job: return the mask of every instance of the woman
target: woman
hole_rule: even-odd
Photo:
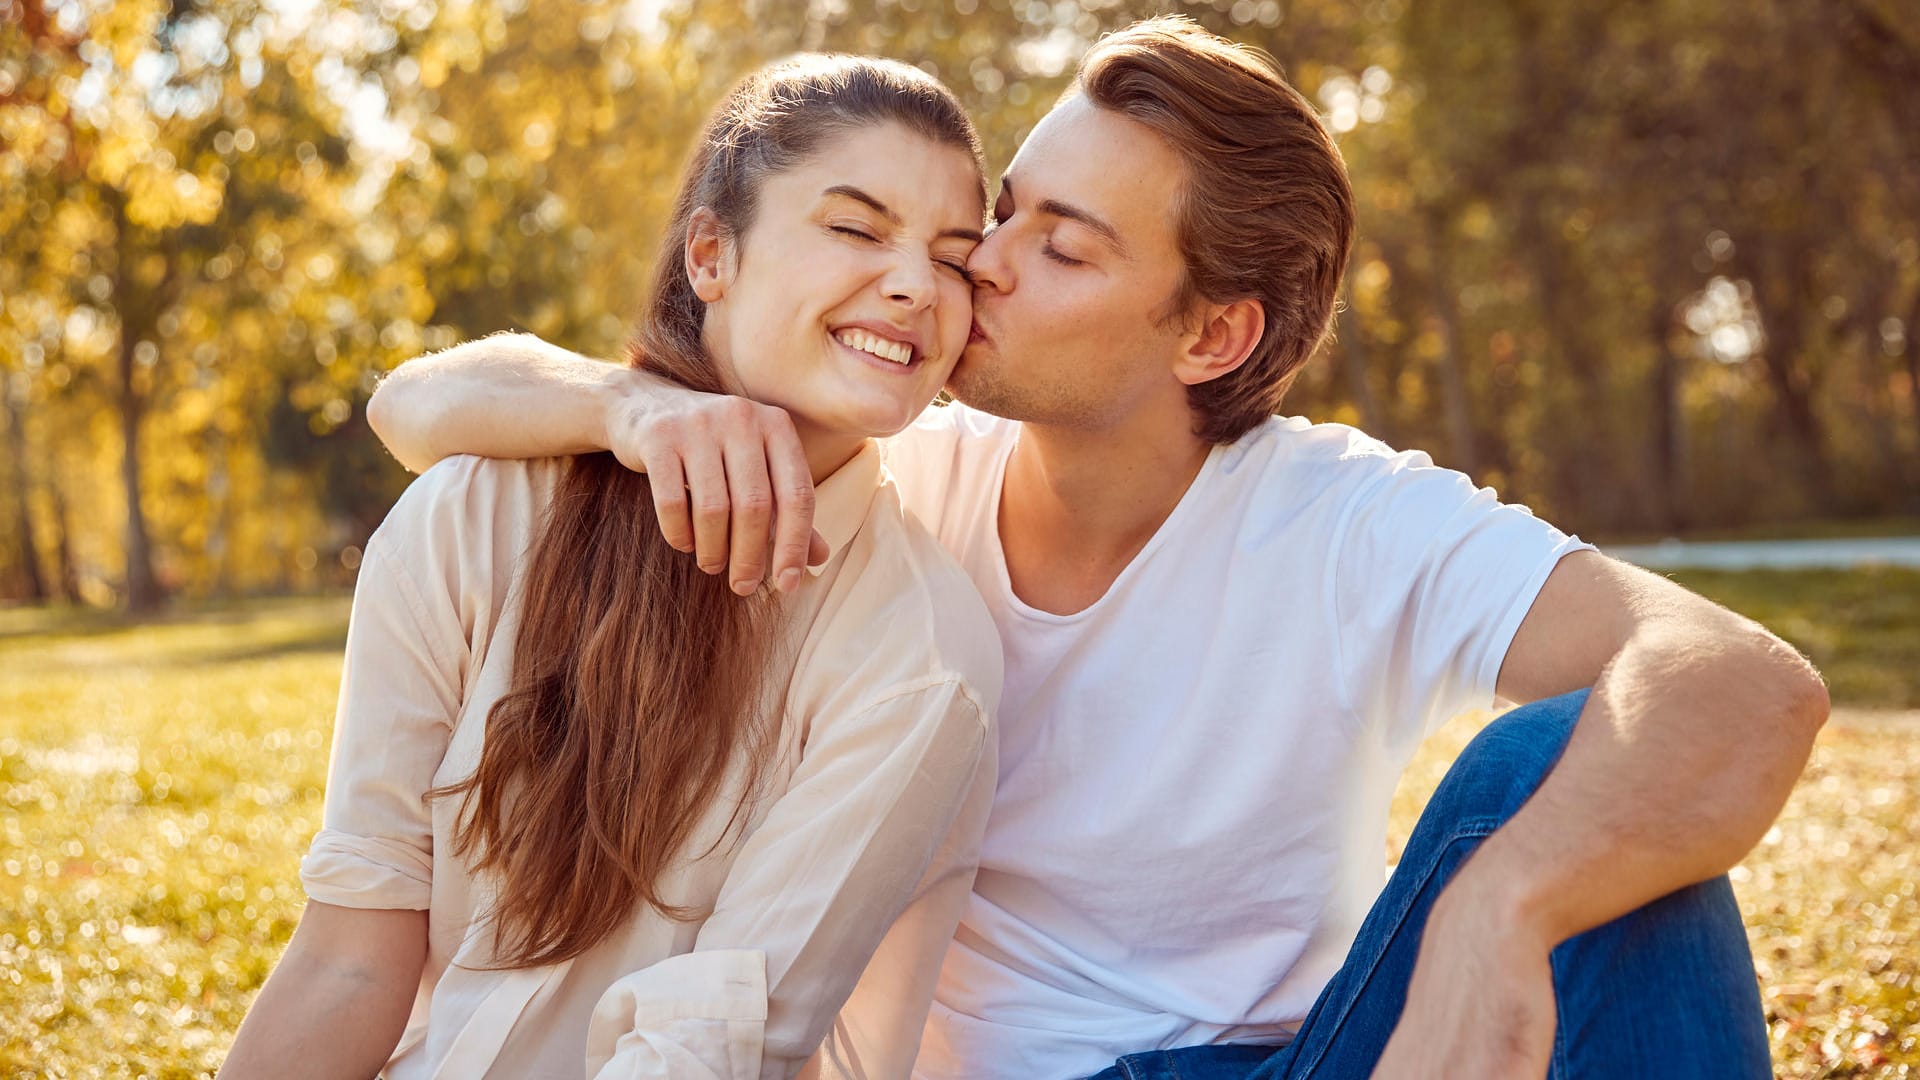
[[[972,317],[964,261],[978,239],[986,200],[977,138],[953,95],[918,70],[883,60],[808,56],[751,75],[723,101],[694,150],[665,238],[633,363],[698,389],[741,393],[791,414],[817,481],[816,523],[831,557],[792,593],[738,597],[666,544],[649,505],[649,481],[602,454],[542,463],[455,458],[422,474],[369,543],[355,599],[323,827],[301,869],[310,902],[285,956],[254,1004],[222,1076],[778,1077],[795,1074],[818,1049],[859,1075],[906,1076],[941,957],[967,894],[995,774],[988,715],[999,694],[1000,653],[989,616],[959,568],[899,506],[870,438],[900,430],[934,397],[965,345]]]

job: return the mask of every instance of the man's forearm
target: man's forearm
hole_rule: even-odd
[[[1483,843],[1435,909],[1438,921],[1471,906],[1497,912],[1511,925],[1535,930],[1549,946],[1733,866],[1762,837],[1789,795],[1827,713],[1826,695],[1816,673],[1792,650],[1755,628],[1708,637],[1682,624],[1653,623],[1634,636],[1599,677],[1560,762],[1521,811]]]
[[[599,362],[525,334],[499,334],[403,363],[380,384],[368,406],[368,422],[390,451],[409,470],[419,472],[452,453],[470,453],[499,458],[531,458],[583,453],[607,448],[606,419],[625,390],[652,378],[627,366]]]

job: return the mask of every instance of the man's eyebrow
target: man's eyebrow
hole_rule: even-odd
[[[1056,199],[1042,200],[1037,208],[1040,213],[1075,221],[1099,235],[1122,257],[1129,257],[1127,248],[1117,229],[1104,219],[1088,211]],[[1002,176],[1002,192],[1012,195],[1012,185],[1010,177]]]
[[[843,197],[862,203],[880,214],[891,224],[898,228],[904,223],[899,214],[872,195],[853,185],[832,185],[824,191],[822,195]],[[945,229],[939,234],[941,238],[954,237],[977,243],[983,239],[983,232],[977,228]]]

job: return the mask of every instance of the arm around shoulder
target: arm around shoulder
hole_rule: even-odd
[[[459,452],[506,459],[559,456],[608,448],[607,420],[626,388],[650,378],[628,366],[597,361],[525,333],[492,335],[404,363],[384,379],[367,405],[368,422],[390,451],[411,471],[420,472],[442,458]]]

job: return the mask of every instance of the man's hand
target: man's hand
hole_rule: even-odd
[[[728,572],[730,585],[743,596],[759,586],[771,562],[774,583],[787,592],[798,586],[806,565],[826,559],[826,545],[811,530],[813,496],[811,472],[791,421],[783,410],[732,397],[699,393],[626,365],[597,362],[526,334],[498,334],[404,363],[383,381],[368,404],[367,419],[382,441],[409,470],[421,471],[449,454],[468,453],[501,458],[535,458],[612,450],[627,467],[651,474],[657,514],[666,540],[682,551],[693,552],[708,573]]]
[[[1421,947],[1401,1017],[1372,1075],[1375,1080],[1455,1080],[1464,1076],[1487,1080],[1542,1080],[1548,1073],[1556,1027],[1556,1005],[1549,957],[1553,943],[1548,936],[1505,914],[1502,905],[1474,895],[1463,873],[1435,903],[1423,933]]]
[[[656,514],[665,540],[679,550],[693,553],[701,569],[710,574],[727,573],[730,586],[739,595],[751,595],[770,571],[776,587],[787,593],[798,587],[806,566],[827,558],[826,542],[812,529],[814,489],[806,455],[790,417],[784,410],[737,397],[699,393],[656,381],[621,397],[608,414],[604,444],[625,466],[649,475]]]

